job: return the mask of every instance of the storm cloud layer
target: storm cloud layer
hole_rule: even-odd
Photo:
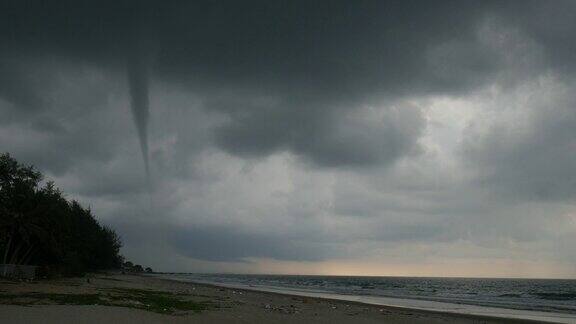
[[[487,259],[548,266],[523,275],[574,276],[575,256],[571,250],[576,230],[575,194],[576,132],[575,62],[576,6],[572,1],[171,1],[6,1],[0,2],[0,149],[43,170],[72,196],[90,204],[103,221],[117,227],[124,238],[126,255],[150,264],[186,270],[276,271],[274,265],[292,261],[299,270],[326,273],[321,264],[363,264],[369,273],[395,266],[466,260],[470,265]],[[147,169],[151,169],[151,199],[146,193]]]

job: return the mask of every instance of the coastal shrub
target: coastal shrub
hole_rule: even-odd
[[[119,251],[121,244],[120,238],[112,229],[102,225],[95,219],[90,209],[82,206],[77,202],[65,199],[63,194],[51,181],[41,186],[42,174],[32,167],[21,164],[6,153],[0,156],[0,262],[4,264],[28,264],[40,266],[40,273],[45,274],[78,275],[89,271],[117,268],[123,263]]]

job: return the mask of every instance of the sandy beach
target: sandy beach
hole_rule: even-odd
[[[527,323],[531,321],[525,321],[423,311],[361,304],[357,303],[219,287],[202,284],[173,281],[148,276],[113,274],[98,274],[85,278],[77,278],[32,282],[22,282],[0,281],[0,323],[195,323],[403,323]]]

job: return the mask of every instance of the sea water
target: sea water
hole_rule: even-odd
[[[436,310],[460,310],[465,313],[502,315],[503,314],[545,314],[533,319],[544,319],[548,315],[569,320],[558,322],[576,323],[576,280],[548,279],[440,278],[329,276],[275,275],[198,274],[173,274],[168,277],[180,280],[193,281],[240,288],[248,288],[260,290],[365,302],[373,304],[382,304]],[[450,305],[471,306],[477,307],[450,307]],[[512,312],[503,310],[517,310],[520,312]]]

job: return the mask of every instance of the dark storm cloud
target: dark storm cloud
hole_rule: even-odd
[[[466,145],[463,152],[469,166],[481,172],[477,184],[493,191],[502,199],[513,200],[573,201],[576,196],[576,179],[573,175],[576,167],[576,99],[572,91],[565,89],[553,92],[543,99],[534,98],[524,108],[522,114],[526,122],[503,121],[495,126],[488,134],[477,136],[472,132],[468,136]],[[529,89],[534,92],[526,95],[537,98],[540,94],[537,89]],[[550,96],[555,101],[550,103]]]
[[[286,206],[261,207],[275,198],[235,173],[236,160],[227,156],[206,160],[215,170],[204,171],[192,157],[213,146],[239,158],[265,157],[284,150],[331,172],[366,170],[370,167],[394,167],[399,160],[417,155],[428,123],[423,110],[402,101],[429,95],[460,97],[504,79],[515,85],[540,74],[551,73],[566,80],[575,77],[576,11],[573,1],[218,1],[36,1],[6,0],[0,2],[0,149],[8,149],[18,158],[62,179],[75,195],[102,203],[128,245],[138,247],[152,233],[161,232],[164,236],[150,242],[166,242],[182,256],[213,261],[237,261],[255,257],[310,261],[349,256],[351,251],[336,245],[342,242],[433,242],[465,238],[472,232],[479,237],[513,237],[520,216],[508,222],[499,214],[506,203],[482,202],[466,184],[448,190],[431,185],[452,174],[423,167],[422,175],[434,180],[417,182],[405,194],[367,199],[366,191],[390,190],[393,179],[405,184],[408,177],[374,172],[370,177],[382,181],[382,188],[352,189],[327,208],[322,197],[308,200],[308,196],[320,195],[331,182],[294,184],[294,197]],[[574,101],[569,101],[556,111],[560,117],[534,116],[529,135],[508,142],[508,132],[496,130],[474,142],[467,137],[465,155],[473,170],[484,172],[478,180],[505,200],[512,195],[549,200],[571,200],[576,192],[572,174],[574,170]],[[157,171],[164,202],[162,213],[144,210],[142,182],[135,169],[139,134],[144,156],[150,155],[152,168]],[[143,214],[186,225],[137,227]],[[514,72],[510,66],[525,57],[520,54],[534,50],[542,56]],[[522,41],[516,52],[504,33],[516,30]],[[127,128],[131,89],[136,130]],[[256,226],[236,226],[239,219],[259,218]],[[223,225],[195,224],[210,215]],[[487,236],[494,224],[505,224],[503,232]],[[241,202],[254,197],[241,195],[254,189],[260,201]],[[414,195],[420,190],[440,194],[424,198]],[[279,214],[292,227],[284,228],[281,221],[273,222]],[[240,180],[220,183],[223,174]],[[157,141],[147,154],[147,138]],[[521,231],[527,232],[542,225],[537,222]],[[438,214],[451,216],[448,226]],[[147,100],[155,104],[148,113]],[[354,189],[364,199],[354,199]],[[132,71],[132,83],[126,73]]]
[[[522,5],[518,5],[513,2],[507,2],[504,6],[505,10],[514,13],[506,16],[509,23],[522,29],[542,47],[545,53],[545,59],[547,64],[553,67],[562,74],[567,73],[574,73],[576,68],[576,62],[573,58],[576,48],[576,44],[572,41],[576,28],[576,2],[572,1],[560,1],[552,3],[545,1],[527,1]]]
[[[10,103],[17,106],[20,109],[41,109],[44,103],[40,93],[44,92],[43,88],[45,84],[38,81],[35,77],[28,74],[28,69],[24,62],[16,58],[4,57],[0,61],[0,71],[3,71],[0,75],[0,97]]]
[[[201,227],[188,228],[173,232],[171,241],[174,247],[181,254],[197,259],[216,261],[241,261],[247,258],[274,258],[284,260],[314,261],[322,259],[326,256],[326,252],[319,249],[308,243],[282,238],[274,237],[269,234],[244,232],[230,226],[203,226]]]
[[[420,132],[400,133],[390,129],[374,136],[380,144],[358,150],[356,144],[365,140],[364,135],[350,134],[343,136],[332,124],[343,112],[371,104],[387,106],[400,96],[430,93],[458,93],[483,84],[502,66],[492,52],[474,40],[480,25],[488,15],[516,16],[506,6],[488,1],[446,1],[435,3],[412,1],[363,1],[358,3],[346,1],[261,1],[239,2],[197,1],[193,2],[119,1],[4,1],[1,8],[1,36],[8,51],[1,58],[25,56],[40,58],[60,57],[110,69],[122,70],[127,59],[138,62],[129,56],[135,42],[146,44],[138,47],[139,55],[155,54],[151,77],[187,87],[205,99],[207,109],[219,111],[229,117],[227,122],[215,131],[217,142],[223,149],[236,154],[261,156],[279,150],[290,150],[320,165],[339,166],[391,163],[408,151]],[[10,71],[11,79],[1,81],[3,97],[21,106],[41,106],[43,86],[26,81],[33,69]],[[144,152],[146,148],[146,109],[135,109],[135,116]],[[271,98],[270,102],[253,104],[257,97]],[[561,43],[551,43],[552,55],[560,55],[556,49]],[[225,103],[210,105],[224,97]],[[530,9],[533,3],[520,2]]]
[[[0,147],[4,150],[8,150],[17,158],[34,164],[45,172],[55,175],[61,175],[77,167],[86,161],[106,162],[113,155],[119,141],[113,136],[102,136],[103,132],[110,135],[117,134],[114,128],[114,120],[109,120],[109,110],[102,109],[117,92],[118,82],[102,74],[78,65],[74,66],[60,60],[32,60],[26,57],[16,67],[22,70],[15,77],[21,76],[33,80],[34,87],[14,88],[27,99],[28,94],[37,96],[42,101],[41,105],[16,104],[10,100],[0,101],[0,125],[5,131],[0,139]]]
[[[256,232],[231,226],[200,226],[180,229],[171,231],[170,239],[173,247],[180,253],[192,258],[213,261],[240,261],[250,258],[271,258],[281,260],[310,261],[316,261],[347,256],[346,250],[342,251],[335,248],[340,244],[354,244],[360,240],[384,242],[397,242],[418,241],[435,239],[441,231],[439,224],[430,225],[426,224],[410,225],[389,225],[379,224],[378,227],[360,237],[356,235],[351,239],[345,232],[337,235],[318,235],[306,238],[274,235],[268,232]]]
[[[359,236],[350,237],[345,231],[330,234],[326,233],[304,236],[300,233],[273,233],[274,231],[262,231],[230,225],[210,225],[178,226],[166,224],[157,224],[135,225],[131,222],[127,223],[115,222],[115,227],[131,242],[139,242],[145,240],[153,243],[159,237],[172,247],[179,254],[198,260],[237,262],[249,262],[249,258],[265,258],[281,260],[302,261],[317,261],[345,257],[349,251],[341,246],[352,245],[359,241],[372,242],[404,242],[428,240],[440,240],[438,234],[442,232],[439,224],[377,224],[370,230]],[[152,231],[155,235],[149,236]],[[359,251],[354,253],[363,253]]]

